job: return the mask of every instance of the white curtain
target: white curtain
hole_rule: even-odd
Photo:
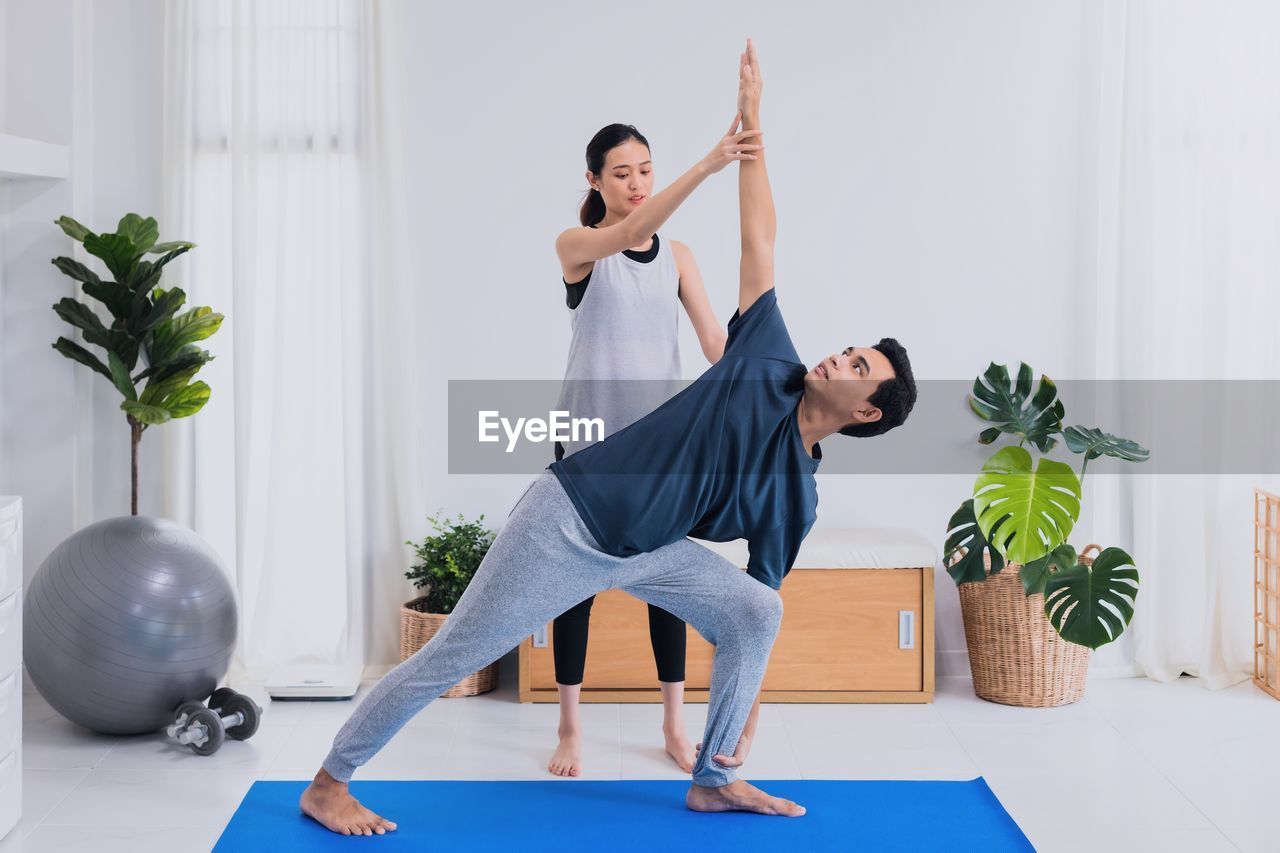
[[[278,666],[301,663],[360,664],[398,661],[397,601],[409,598],[404,544],[422,514],[414,382],[406,350],[416,306],[404,274],[403,199],[400,192],[399,59],[395,50],[395,5],[377,0],[169,0],[166,9],[163,233],[199,244],[172,277],[194,303],[227,315],[222,328],[207,344],[216,359],[201,372],[214,391],[203,412],[165,427],[165,515],[203,534],[226,560],[238,593],[240,632],[229,680],[260,679]]]
[[[1080,247],[1082,374],[1104,379],[1149,380],[1280,379],[1280,85],[1280,6],[1263,0],[1095,0],[1087,6],[1087,67],[1095,74],[1084,86],[1084,182],[1082,188]],[[1276,489],[1276,476],[1205,474],[1095,477],[1092,487],[1096,527],[1105,544],[1129,543],[1142,578],[1136,612],[1125,644],[1134,672],[1165,682],[1187,672],[1214,689],[1239,682],[1252,672],[1253,485]],[[1231,440],[1232,423],[1215,423],[1202,437],[1209,454],[1226,450]],[[1216,404],[1213,399],[1187,399],[1187,412]],[[1095,661],[1120,667],[1113,651]]]

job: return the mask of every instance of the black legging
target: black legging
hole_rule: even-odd
[[[553,625],[553,654],[557,683],[565,685],[577,685],[582,683],[586,656],[590,610],[594,600],[593,595],[555,619]],[[650,635],[659,682],[681,682],[685,681],[686,631],[685,623],[665,610],[650,604],[648,608]]]
[[[589,627],[590,610],[594,601],[593,595],[555,619],[553,625],[553,656],[557,683],[565,685],[577,685],[583,682]],[[685,678],[686,641],[687,637],[685,623],[665,610],[650,604],[648,608],[650,635],[658,677],[660,682],[683,682]],[[563,458],[564,448],[558,441],[555,446],[556,460]]]

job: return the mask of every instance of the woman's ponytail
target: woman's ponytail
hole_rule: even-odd
[[[579,215],[582,226],[594,226],[604,219],[606,208],[601,193],[592,187],[588,192],[580,207]]]

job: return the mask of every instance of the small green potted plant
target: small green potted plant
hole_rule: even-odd
[[[401,606],[401,661],[406,660],[430,640],[444,623],[467,587],[493,542],[495,533],[483,526],[484,514],[476,522],[467,522],[460,513],[454,523],[433,515],[428,519],[436,532],[419,542],[405,541],[415,550],[418,561],[405,574],[423,594]],[[466,678],[442,695],[446,697],[479,695],[497,687],[498,665],[497,661]]]
[[[1134,442],[1093,428],[1063,425],[1064,407],[1053,382],[1043,374],[1033,389],[1033,369],[1022,363],[1013,382],[1006,367],[993,364],[975,381],[968,402],[973,413],[992,425],[979,433],[979,443],[989,446],[1002,436],[1018,438],[1018,444],[1005,446],[988,459],[974,484],[973,493],[949,519],[943,562],[959,589],[975,692],[987,700],[1030,707],[1047,707],[1078,701],[1083,693],[1091,651],[1118,638],[1130,622],[1138,588],[1138,572],[1131,557],[1120,548],[1089,545],[1079,553],[1066,541],[1080,515],[1083,477],[1089,461],[1105,456],[1136,463],[1149,459],[1149,451]],[[1083,456],[1078,477],[1069,465],[1045,456],[1056,446],[1059,434],[1070,451]],[[1026,444],[1041,454],[1037,462]]]

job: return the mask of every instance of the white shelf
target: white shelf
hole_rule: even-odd
[[[31,179],[49,178],[61,179],[69,176],[69,146],[49,143],[38,140],[0,133],[0,180]]]

